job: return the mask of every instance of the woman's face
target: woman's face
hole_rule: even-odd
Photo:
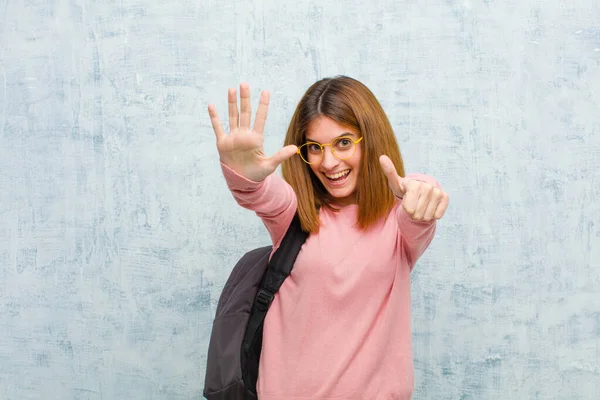
[[[310,163],[309,165],[313,172],[322,183],[328,192],[340,205],[344,205],[356,203],[356,189],[362,155],[362,144],[352,142],[361,138],[358,133],[341,125],[329,118],[323,116],[313,121],[309,126],[306,136],[306,142],[314,142],[324,145],[334,142],[335,144],[324,146],[322,153],[317,145],[312,145],[306,155]],[[334,156],[334,151],[339,157]]]

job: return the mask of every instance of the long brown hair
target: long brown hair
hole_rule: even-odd
[[[364,230],[389,213],[394,203],[394,196],[389,187],[388,182],[379,162],[380,155],[387,155],[392,161],[399,175],[404,176],[403,160],[391,125],[382,107],[372,92],[361,82],[346,76],[337,76],[319,80],[308,89],[300,101],[292,117],[285,139],[285,145],[294,145],[299,146],[306,141],[306,133],[311,123],[319,117],[328,117],[345,127],[352,129],[362,136],[362,156],[356,191],[356,198],[358,206],[358,227]],[[318,232],[320,226],[318,210],[321,206],[336,210],[332,205],[333,199],[307,164],[303,162],[299,156],[294,156],[282,163],[282,172],[284,179],[293,187],[298,199],[298,212],[303,229],[308,232]]]

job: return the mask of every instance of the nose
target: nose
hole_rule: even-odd
[[[321,166],[326,170],[330,170],[337,166],[339,164],[340,160],[336,158],[333,154],[332,150],[328,147],[325,147],[324,151],[323,152]]]

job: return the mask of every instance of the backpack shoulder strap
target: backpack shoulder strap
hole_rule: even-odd
[[[280,245],[273,255],[269,262],[264,276],[259,287],[258,293],[254,302],[253,312],[248,325],[252,325],[253,319],[258,323],[261,323],[267,311],[270,306],[274,296],[290,273],[300,250],[308,235],[306,232],[302,231],[299,218],[296,213]]]
[[[242,367],[244,371],[244,379],[251,390],[255,391],[255,381],[258,370],[258,360],[260,356],[260,348],[262,341],[262,328],[265,317],[275,295],[285,280],[289,276],[299,252],[309,233],[302,230],[299,218],[296,213],[280,245],[269,262],[264,276],[259,286],[248,323],[242,346]]]
[[[274,296],[290,273],[300,250],[307,237],[307,233],[302,231],[300,221],[297,213],[293,219],[287,232],[280,245],[269,262],[265,275],[261,283],[255,303],[259,310],[265,309],[265,311],[269,308]]]

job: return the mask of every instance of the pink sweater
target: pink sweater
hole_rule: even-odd
[[[292,271],[276,295],[265,320],[263,342],[257,387],[259,400],[373,400],[410,399],[413,391],[413,367],[411,333],[410,273],[415,263],[431,242],[435,231],[435,222],[415,222],[404,212],[399,199],[387,217],[367,231],[361,231],[355,227],[358,206],[350,205],[335,213],[324,209],[320,211],[321,228],[319,233],[310,235],[302,248]],[[285,233],[297,208],[297,199],[293,190],[279,175],[273,174],[261,183],[249,181],[222,164],[222,168],[227,184],[238,204],[255,212],[263,220],[276,249]],[[433,178],[423,175],[411,175],[410,177],[437,185]]]

